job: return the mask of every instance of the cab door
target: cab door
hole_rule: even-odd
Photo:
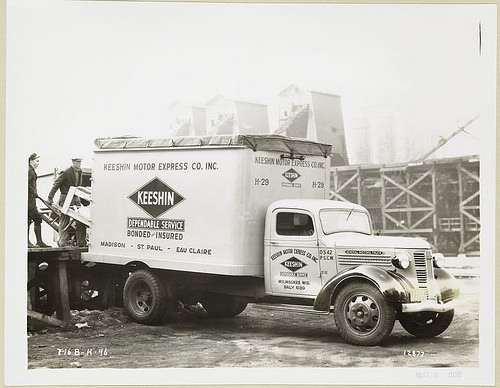
[[[298,296],[316,296],[321,286],[318,240],[318,236],[312,214],[304,210],[288,209],[276,209],[273,213],[269,241],[267,263],[270,269],[269,280],[271,293],[275,295]]]

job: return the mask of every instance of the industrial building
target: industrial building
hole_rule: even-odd
[[[245,134],[274,133],[333,144],[331,187],[330,199],[349,201],[365,206],[371,213],[375,228],[385,235],[416,236],[428,239],[439,251],[449,254],[465,253],[470,254],[480,252],[480,196],[479,177],[480,163],[477,155],[443,159],[427,159],[441,146],[475,120],[471,120],[420,158],[413,162],[396,163],[395,148],[413,149],[406,139],[397,146],[393,144],[394,123],[390,117],[376,117],[368,123],[366,117],[360,117],[359,125],[362,152],[381,163],[349,165],[341,100],[338,95],[303,89],[292,84],[278,93],[276,106],[268,108],[277,110],[278,122],[270,125],[267,105],[228,99],[218,94],[203,107],[195,107],[174,103],[169,108],[171,130],[175,136],[190,135]],[[376,141],[366,136],[367,127],[377,132]]]
[[[269,128],[268,107],[264,104],[234,100],[218,95],[208,102],[206,106],[206,126],[208,135],[241,134],[254,134],[269,133]]]
[[[202,106],[196,106],[184,104],[180,102],[175,102],[171,104],[167,108],[169,123],[168,122],[169,132],[175,134],[175,136],[202,136],[206,134],[206,107]]]
[[[306,138],[312,140],[332,144],[333,148],[332,165],[335,166],[348,164],[348,158],[346,146],[341,100],[340,96],[320,92],[301,89],[295,85],[290,85],[279,93],[279,127],[275,132],[279,134],[285,134],[292,137]]]

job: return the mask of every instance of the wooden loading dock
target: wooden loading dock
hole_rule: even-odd
[[[81,253],[86,252],[88,248],[81,248],[74,246],[69,247],[29,248],[28,252],[27,317],[48,324],[67,328],[71,323],[71,309],[81,310],[86,309],[92,310],[121,305],[121,287],[127,274],[118,271],[113,267],[105,265],[95,266],[81,261]]]
[[[480,164],[478,156],[463,157],[429,160],[415,163],[397,164],[345,166],[332,168],[330,198],[357,203],[367,208],[371,214],[375,229],[380,229],[384,235],[417,236],[426,238],[437,247],[440,252],[448,254],[466,253],[470,254],[479,252],[480,240]]]
[[[28,248],[28,302],[27,313],[28,317],[47,323],[63,327],[69,325],[70,321],[70,289],[68,271],[70,261],[80,263],[81,252],[86,251],[86,248],[71,247],[59,247],[51,248]],[[52,317],[55,311],[57,317]]]

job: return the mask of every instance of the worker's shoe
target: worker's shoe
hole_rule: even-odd
[[[36,246],[42,248],[50,247],[50,246],[44,243],[42,239],[41,231],[41,227],[39,225],[35,225],[34,230],[37,241],[37,242]]]

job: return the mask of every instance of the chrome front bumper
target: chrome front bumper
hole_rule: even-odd
[[[425,301],[427,302],[413,303],[404,303],[400,306],[402,306],[402,313],[407,313],[428,312],[446,312],[455,308],[455,301],[452,301],[445,303],[434,301]]]

